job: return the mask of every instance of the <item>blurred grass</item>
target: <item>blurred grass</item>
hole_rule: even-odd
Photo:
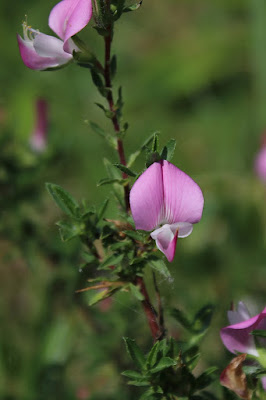
[[[232,300],[246,299],[260,311],[265,303],[266,188],[253,176],[253,162],[265,124],[266,90],[266,6],[263,0],[246,1],[172,0],[153,2],[146,0],[138,12],[127,15],[118,23],[113,47],[118,56],[118,77],[115,84],[123,86],[125,103],[125,119],[131,125],[125,143],[127,155],[135,150],[152,131],[161,130],[161,144],[173,137],[177,140],[177,149],[173,162],[197,180],[205,195],[204,217],[189,239],[178,241],[176,259],[170,267],[175,282],[161,282],[165,306],[174,305],[193,312],[200,306],[212,300],[216,305],[216,313],[212,329],[204,343],[204,363],[219,362],[221,369],[230,356],[223,350],[219,337],[219,330],[226,322],[226,311]],[[16,200],[2,201],[0,282],[1,288],[0,311],[0,399],[136,399],[138,391],[127,388],[119,374],[128,362],[121,339],[123,335],[136,337],[145,350],[149,334],[145,319],[135,301],[126,294],[115,298],[111,312],[104,313],[97,307],[90,309],[84,306],[87,298],[74,294],[75,289],[85,286],[85,276],[78,272],[79,243],[61,244],[54,222],[61,216],[44,190],[44,181],[59,183],[76,196],[97,204],[108,195],[108,187],[96,189],[96,182],[104,177],[103,156],[116,161],[116,155],[89,129],[83,120],[92,120],[112,131],[95,104],[100,98],[92,84],[87,70],[72,66],[56,72],[37,72],[26,69],[20,58],[14,33],[22,31],[20,24],[27,12],[28,23],[46,33],[50,33],[47,23],[48,13],[55,3],[51,1],[39,3],[28,0],[13,3],[3,0],[0,5],[1,62],[0,67],[0,107],[7,120],[0,122],[1,136],[6,132],[14,139],[10,154],[18,154],[28,146],[28,140],[34,124],[34,100],[40,96],[48,99],[50,117],[49,150],[54,155],[44,161],[41,169],[30,183],[28,192],[22,191],[26,177],[17,171],[13,189],[17,196]],[[89,25],[81,35],[97,54],[102,54],[102,42]],[[169,331],[180,336],[180,328],[168,319]],[[143,170],[143,158],[137,162],[135,170]],[[114,203],[109,212],[115,216]]]

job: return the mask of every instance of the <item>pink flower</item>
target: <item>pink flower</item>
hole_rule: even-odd
[[[168,161],[163,161],[152,164],[137,180],[133,186],[130,193],[130,204],[133,218],[137,229],[148,231],[152,231],[151,236],[156,242],[157,247],[162,251],[170,262],[174,259],[177,237],[187,237],[193,230],[193,224],[199,222],[202,215],[204,200],[202,192],[198,185],[187,175]]]
[[[34,130],[31,136],[30,141],[31,148],[35,151],[40,153],[44,151],[46,147],[47,141],[48,119],[48,109],[46,100],[42,99],[38,99],[35,104],[36,110],[36,120]]]
[[[251,318],[247,308],[243,302],[239,302],[237,311],[228,311],[228,318],[231,325],[221,329],[220,333],[223,343],[228,350],[233,353],[239,352],[240,353],[246,353],[257,357],[259,356],[258,352],[256,348],[255,341],[251,333],[254,330],[266,330],[266,306],[261,313]],[[266,344],[265,339],[260,338],[259,341],[264,345]]]
[[[255,171],[259,179],[260,179],[265,182],[266,182],[266,145],[264,145],[260,150],[255,160]]]
[[[80,51],[71,38],[73,36],[85,27],[88,23],[92,15],[92,5],[90,0],[63,0],[54,7],[51,12],[49,18],[49,27],[58,35],[60,39],[52,36],[41,33],[37,30],[28,27],[26,23],[23,23],[23,39],[19,34],[17,37],[20,53],[23,61],[26,66],[35,70],[44,70],[49,68],[53,68],[61,66],[72,60],[73,56],[73,51]]]

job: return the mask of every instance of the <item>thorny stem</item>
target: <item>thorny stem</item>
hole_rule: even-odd
[[[150,328],[154,341],[160,340],[162,339],[164,335],[164,331],[162,331],[160,325],[158,324],[157,317],[157,313],[151,303],[149,297],[143,278],[139,277],[137,277],[137,283],[140,289],[141,294],[144,296],[144,300],[142,300],[142,305],[148,321]]]
[[[113,126],[117,136],[120,132],[120,126],[119,121],[117,117],[117,113],[114,104],[112,89],[111,73],[110,69],[111,55],[111,48],[113,31],[112,24],[109,24],[108,28],[107,26],[108,35],[104,37],[105,43],[105,63],[104,70],[105,86],[107,89],[107,99],[109,106],[109,108],[113,115],[112,120]],[[120,161],[121,164],[126,166],[126,161],[123,143],[122,139],[119,137],[117,137],[117,149]],[[129,186],[127,183],[124,187],[124,194],[125,204],[127,212],[130,210],[129,199]],[[106,3],[107,11],[110,12],[110,2],[107,0]],[[126,179],[128,176],[124,171],[122,174],[123,179]]]

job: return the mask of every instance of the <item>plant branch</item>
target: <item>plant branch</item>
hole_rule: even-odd
[[[141,294],[144,296],[144,300],[141,302],[148,321],[152,335],[154,341],[160,340],[163,338],[164,332],[162,332],[157,320],[157,313],[150,301],[149,297],[143,278],[139,277],[137,277],[137,283],[140,289]]]
[[[153,271],[153,278],[154,286],[156,294],[158,306],[158,316],[159,326],[163,337],[164,335],[165,337],[165,332],[166,332],[164,324],[164,316],[163,307],[161,299],[161,297],[158,285],[156,279],[155,273]]]
[[[107,94],[106,97],[109,105],[109,109],[113,115],[112,120],[113,126],[116,134],[119,135],[120,131],[120,126],[113,98],[112,87],[111,73],[110,69],[111,55],[111,46],[112,42],[113,30],[112,24],[109,24],[108,28],[107,26],[108,35],[104,37],[105,43],[105,61],[104,72],[105,86],[107,90]],[[120,161],[121,164],[126,166],[126,160],[123,143],[122,139],[117,135],[117,149]],[[130,207],[129,202],[129,186],[128,184],[124,186],[124,194],[126,210],[129,211]],[[129,176],[124,172],[122,174],[123,179],[125,179]],[[110,12],[110,5],[107,0],[107,5],[108,10],[106,11]]]

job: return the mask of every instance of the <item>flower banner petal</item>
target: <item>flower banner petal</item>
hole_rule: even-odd
[[[182,222],[197,223],[201,219],[204,202],[203,194],[200,188],[193,179],[169,162],[164,160],[162,168],[163,172],[164,197],[165,209],[164,219],[170,224],[178,222]]]
[[[154,163],[136,180],[130,192],[130,205],[136,228],[148,231],[151,231],[159,225],[164,208],[163,197],[162,167],[160,163]]]
[[[73,36],[80,31],[87,25],[90,20],[92,16],[92,5],[91,0],[63,0],[56,5],[52,10],[49,16],[49,25],[52,30],[63,40],[66,46],[69,38]]]

